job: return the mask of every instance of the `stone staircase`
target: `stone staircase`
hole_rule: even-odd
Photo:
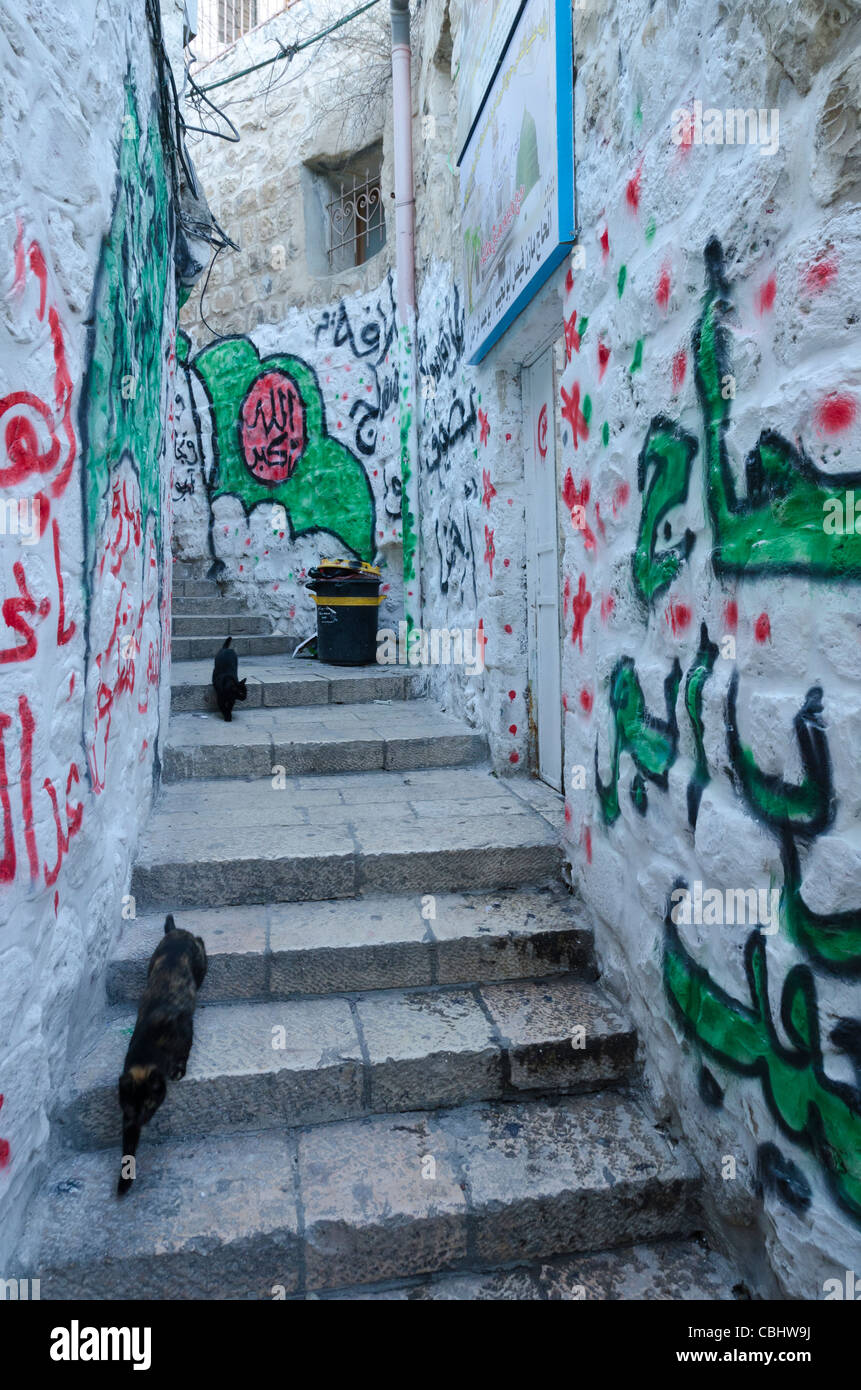
[[[481,736],[427,702],[420,674],[396,668],[340,669],[273,656],[258,633],[243,668],[250,695],[229,726],[211,712],[211,657],[231,618],[211,612],[212,637],[196,626],[185,640],[202,659],[175,662],[163,785],[140,849],[131,886],[137,908],[108,967],[106,1011],[94,1023],[55,1118],[50,1175],[31,1212],[23,1256],[46,1298],[382,1298],[386,1299],[733,1298],[733,1273],[701,1237],[700,1178],[691,1159],[657,1123],[638,1084],[635,1034],[596,981],[591,930],[581,905],[559,883],[561,800],[537,782],[492,776]],[[121,1152],[116,1084],[151,952],[159,938],[166,909],[206,941],[210,967],[200,996],[190,1066],[142,1137],[135,1186],[122,1202],[114,1196]]]

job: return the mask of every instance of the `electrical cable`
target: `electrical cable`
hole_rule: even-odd
[[[286,46],[279,44],[282,51],[246,68],[201,88],[202,93],[210,91],[238,80],[286,58],[291,59],[300,51],[320,41],[360,16],[378,4],[381,0],[368,0],[368,2],[319,33],[297,44]]]

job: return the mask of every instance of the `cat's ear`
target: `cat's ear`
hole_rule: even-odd
[[[164,930],[166,934],[176,929],[176,925],[172,914],[168,914],[165,920]]]

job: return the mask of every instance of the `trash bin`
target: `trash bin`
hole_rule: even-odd
[[[320,564],[310,571],[310,581],[305,585],[314,595],[317,612],[317,658],[326,664],[347,665],[375,664],[376,660],[378,611],[383,598],[380,594],[381,570],[364,562],[357,564],[341,560],[321,560]]]

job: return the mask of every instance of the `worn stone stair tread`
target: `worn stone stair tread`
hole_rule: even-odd
[[[184,713],[172,715],[162,754],[163,775],[167,782],[188,778],[271,776],[273,768],[280,765],[291,775],[457,765],[481,760],[487,753],[486,738],[462,721],[442,713],[425,698],[378,707],[371,703],[305,708],[235,708],[231,723],[214,713]]]
[[[254,635],[235,635],[231,644],[238,657],[290,655],[296,646],[295,638],[276,633],[262,633]],[[173,661],[212,660],[220,644],[217,636],[177,636],[172,639],[171,649]]]
[[[249,613],[234,608],[217,614],[178,612],[174,610],[172,614],[172,636],[177,637],[211,637],[215,645],[219,645],[218,639],[229,635],[234,636],[267,635],[272,633],[272,620],[265,615]]]
[[[562,855],[557,828],[483,768],[420,770],[399,775],[392,772],[287,779],[286,790],[274,791],[269,776],[246,782],[222,779],[179,782],[163,789],[141,841],[130,888],[139,911],[275,901],[352,897],[361,892],[453,892],[468,884],[474,889],[514,888],[558,874]],[[461,798],[474,803],[483,797],[485,803],[462,811]]]
[[[747,1296],[730,1262],[698,1240],[661,1240],[522,1266],[461,1274],[441,1274],[427,1281],[403,1282],[382,1289],[357,1287],[318,1294],[323,1300],[366,1301],[734,1301]]]
[[[141,1145],[134,1188],[121,1202],[114,1196],[119,1150],[56,1154],[49,1188],[36,1200],[24,1245],[23,1266],[39,1273],[42,1298],[273,1298],[276,1285],[289,1294],[385,1282],[448,1270],[473,1269],[688,1235],[700,1224],[698,1170],[685,1151],[669,1143],[641,1102],[616,1091],[550,1100],[486,1103],[441,1110],[370,1117],[309,1128]]]
[[[575,971],[592,973],[592,928],[579,901],[555,884],[523,891],[440,894],[426,904],[417,895],[374,895],[346,903],[342,900],[177,911],[176,925],[203,937],[209,962],[205,988],[206,1000],[297,996],[519,978]],[[108,968],[107,991],[110,1003],[137,1002],[145,981],[147,963],[164,930],[164,913],[129,920]]]
[[[263,706],[287,707],[350,703],[379,700],[401,700],[412,697],[422,689],[426,678],[421,669],[409,670],[394,666],[344,667],[328,666],[315,660],[284,657],[250,657],[243,660],[240,675],[246,680],[248,696],[242,710]],[[171,675],[172,711],[176,713],[217,709],[211,680],[216,644],[209,659],[173,662]]]
[[[636,1034],[597,985],[575,977],[556,977],[549,981],[521,980],[466,986],[440,986],[411,991],[391,990],[278,1001],[205,1004],[205,987],[195,1018],[195,1038],[185,1078],[169,1087],[167,1099],[147,1129],[151,1138],[331,1122],[366,1113],[431,1108],[495,1098],[517,1091],[565,1090],[621,1083],[630,1077],[636,1054]],[[116,1084],[136,1015],[117,1009],[77,1064],[72,1078],[73,1094],[62,1115],[64,1134],[80,1148],[117,1144],[119,1123]]]

